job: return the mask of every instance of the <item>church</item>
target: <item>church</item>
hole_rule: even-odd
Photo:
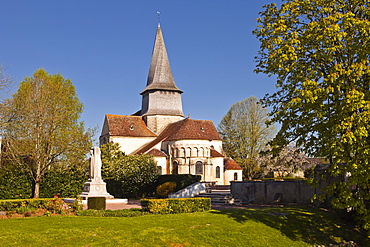
[[[186,174],[201,175],[201,181],[211,181],[221,185],[230,184],[230,181],[242,181],[242,168],[233,160],[224,156],[222,148],[222,140],[211,120],[194,120],[189,117],[185,118],[182,108],[182,91],[176,85],[172,73],[160,25],[158,22],[146,87],[141,93],[142,97],[142,105],[140,110],[131,115],[116,115],[106,114],[100,138],[100,145],[110,142],[118,143],[125,154],[146,154],[153,155],[157,163],[159,174]]]

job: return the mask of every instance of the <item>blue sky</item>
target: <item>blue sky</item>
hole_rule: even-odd
[[[253,71],[255,66],[254,59],[259,48],[259,41],[251,34],[257,24],[255,20],[265,4],[273,2],[279,3],[281,0],[201,0],[145,0],[138,1],[112,0],[0,0],[0,63],[7,68],[7,73],[18,83],[26,76],[31,76],[38,68],[43,68],[50,73],[61,73],[64,77],[72,80],[78,95],[85,107],[82,117],[88,127],[102,127],[105,114],[115,114],[130,115],[141,108],[140,92],[145,88],[157,24],[157,11],[161,12],[160,20],[173,74],[177,85],[183,92],[183,104],[184,114],[194,119],[212,120],[217,126],[232,104],[253,95],[260,98],[275,91],[275,80],[263,74],[256,75]]]

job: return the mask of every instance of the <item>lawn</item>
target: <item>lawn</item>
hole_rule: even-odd
[[[327,245],[344,241],[354,241],[361,246],[370,246],[369,238],[332,213],[309,207],[269,207],[270,208],[212,210],[208,212],[185,214],[159,215],[147,215],[136,217],[105,217],[59,216],[0,219],[0,246],[151,246],[274,246],[298,246]]]

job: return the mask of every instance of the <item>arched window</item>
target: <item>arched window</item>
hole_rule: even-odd
[[[178,174],[178,162],[176,161],[173,162],[173,167],[172,174]]]
[[[185,148],[181,148],[181,152],[180,157],[185,157]]]
[[[161,166],[157,166],[158,175],[162,175],[162,167]]]
[[[237,181],[238,179],[238,175],[236,171],[234,174],[234,181]]]
[[[203,163],[201,161],[197,161],[195,167],[195,174],[198,175],[203,175]]]
[[[218,165],[216,168],[216,178],[220,178],[220,168]]]

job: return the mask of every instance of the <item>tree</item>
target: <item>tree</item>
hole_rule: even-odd
[[[5,94],[8,93],[9,86],[13,83],[12,79],[6,74],[6,70],[1,64],[0,67],[0,98],[4,98]]]
[[[267,5],[258,20],[259,24],[254,33],[259,39],[261,43],[255,71],[277,76],[277,92],[264,98],[264,105],[272,108],[272,121],[281,123],[281,128],[273,142],[279,147],[294,141],[311,156],[327,158],[331,164],[328,172],[335,177],[344,177],[349,174],[348,181],[339,181],[331,183],[327,189],[334,197],[332,205],[339,208],[354,208],[358,214],[360,221],[366,229],[370,229],[370,126],[370,58],[369,54],[370,38],[370,2],[363,0],[315,0],[309,1],[287,0],[279,7],[273,4]]]
[[[6,149],[6,156],[8,160],[24,167],[30,174],[34,183],[33,196],[38,199],[40,192],[40,184],[46,172],[55,167],[61,168],[84,163],[85,156],[91,145],[92,131],[85,131],[84,123],[79,120],[83,107],[76,94],[75,89],[70,80],[64,78],[59,74],[52,75],[41,69],[36,71],[32,77],[26,77],[21,83],[17,91],[10,100],[7,101],[7,114],[3,120],[6,124],[4,127],[3,139]]]
[[[101,145],[102,163],[102,175],[104,179],[112,179],[116,181],[120,181],[122,184],[122,188],[124,193],[137,197],[145,193],[146,186],[150,185],[157,179],[158,175],[157,163],[151,155],[142,154],[140,155],[124,155],[120,150],[119,144],[115,143],[109,143]]]
[[[267,126],[265,121],[269,121],[268,110],[261,105],[256,97],[252,96],[234,104],[223,118],[218,126],[218,130],[223,140],[223,148],[227,156],[232,157],[243,169],[244,178],[251,179],[259,172],[259,167],[255,159],[258,157],[259,153],[265,147],[267,142],[271,140],[275,132],[275,128],[272,126]]]
[[[6,114],[7,105],[7,101],[6,99],[8,95],[10,87],[13,83],[12,79],[6,74],[6,70],[1,64],[0,67],[0,127],[2,130],[3,126],[6,124],[6,121],[2,121],[4,118]]]
[[[291,144],[283,148],[282,148],[278,154],[274,155],[271,152],[271,148],[267,147],[263,152],[257,159],[258,166],[266,167],[266,172],[277,172],[278,177],[282,178],[285,176],[291,176],[298,171],[303,171],[308,168],[310,164],[305,153],[300,152],[300,150],[292,144]]]

